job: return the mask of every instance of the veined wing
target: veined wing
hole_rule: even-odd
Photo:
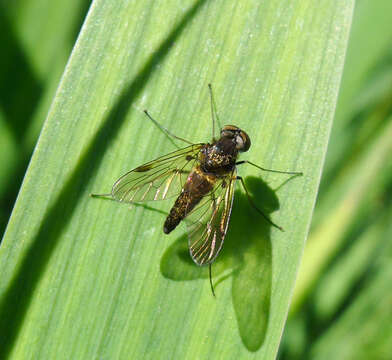
[[[221,250],[227,231],[231,213],[234,196],[234,189],[236,174],[236,169],[230,175],[223,179],[219,179],[211,192],[203,198],[201,202],[191,211],[185,219],[188,230],[188,244],[191,256],[195,263],[199,265],[205,265],[213,262]]]
[[[112,191],[113,198],[122,202],[138,202],[156,200],[163,200],[178,195],[182,188],[190,171],[198,157],[198,153],[204,144],[195,144],[160,157],[152,161],[138,167],[130,171],[118,179],[113,186]]]

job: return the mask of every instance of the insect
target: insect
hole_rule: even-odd
[[[242,184],[249,202],[268,223],[283,231],[281,227],[270,220],[254,203],[242,178],[237,175],[237,166],[243,164],[249,164],[263,171],[296,175],[302,175],[302,173],[273,170],[261,167],[247,160],[238,161],[239,154],[248,151],[251,145],[251,140],[245,131],[234,125],[226,125],[221,129],[219,138],[214,138],[215,128],[215,120],[219,122],[211,86],[209,83],[213,138],[211,143],[204,143],[194,144],[173,134],[154,120],[145,109],[145,114],[168,136],[186,142],[189,146],[175,151],[135,168],[119,178],[113,185],[111,194],[91,194],[95,197],[109,197],[120,202],[133,203],[171,199],[176,199],[163,225],[163,233],[168,234],[174,230],[182,220],[186,223],[188,235],[188,245],[191,257],[198,266],[209,265],[209,274],[212,293],[215,297],[211,273],[211,265],[221,251],[228,228],[234,197],[234,186],[237,180]]]

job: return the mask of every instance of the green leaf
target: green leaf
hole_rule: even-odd
[[[318,290],[315,294],[314,299],[317,314],[321,317],[330,317],[337,312],[349,295],[351,289],[354,285],[359,283],[372,266],[375,261],[384,250],[387,244],[385,233],[386,224],[391,221],[382,216],[360,236],[356,240],[347,251],[347,253],[336,261],[333,267],[329,268],[318,286]]]
[[[363,154],[356,159],[351,161],[345,169],[339,174],[334,185],[330,190],[332,192],[325,197],[329,204],[325,204],[325,208],[329,209],[329,216],[324,218],[322,223],[313,231],[309,238],[304,258],[299,274],[293,301],[293,310],[299,305],[315,283],[323,269],[342,246],[345,236],[362,206],[369,207],[369,198],[375,194],[380,195],[385,188],[382,183],[388,183],[385,178],[391,181],[390,165],[385,172],[385,176],[379,175],[384,173],[392,148],[392,116],[386,122],[372,142],[368,142]]]
[[[348,240],[348,233],[355,223],[366,224],[364,217],[359,222],[357,215],[364,209],[369,212],[371,202],[370,199],[379,198],[388,186],[391,176],[388,159],[392,148],[391,140],[392,126],[390,111],[391,82],[380,86],[380,76],[384,81],[389,79],[388,74],[391,68],[389,40],[392,34],[388,16],[385,12],[387,7],[392,11],[392,3],[386,0],[380,2],[362,1],[356,5],[355,14],[335,120],[328,151],[318,202],[312,223],[313,229],[308,242],[298,279],[291,309],[294,312],[310,293],[314,284],[318,282],[323,270],[344,246]],[[371,93],[373,100],[366,108],[358,106],[358,99],[369,97]],[[373,41],[377,33],[383,39],[379,42]],[[363,57],[359,62],[358,53],[364,53]],[[336,281],[342,280],[342,276],[338,276]],[[371,51],[362,51],[371,47]],[[330,300],[331,304],[338,299]],[[369,21],[373,24],[369,28]],[[367,218],[373,215],[368,213]],[[358,114],[361,109],[363,113]]]
[[[48,0],[22,0],[12,2],[0,3],[0,41],[3,45],[3,51],[0,61],[0,77],[1,137],[0,141],[2,154],[0,170],[0,205],[0,232],[3,234],[5,228],[43,123],[45,119],[65,66],[89,3],[89,0],[59,0],[55,2]]]
[[[392,268],[391,264],[392,254],[391,241],[385,241],[380,250],[381,255],[368,271],[361,291],[343,313],[323,335],[315,342],[310,350],[312,358],[321,359],[339,358],[350,359],[387,359],[392,350],[390,339],[392,332],[391,318],[392,314],[391,307],[392,297],[389,290],[392,279]],[[384,229],[383,233],[373,240],[380,243],[382,239],[390,239],[392,234],[391,217],[391,209],[389,205],[389,216],[385,217]]]
[[[269,2],[179,1],[109,2],[100,0],[93,3],[65,71],[33,156],[0,249],[1,282],[0,315],[0,357],[81,358],[243,358],[254,357],[272,359],[276,356],[314,204],[337,96],[352,13],[353,2],[296,0],[289,3],[275,0]],[[213,269],[217,298],[212,297],[207,279],[209,270],[192,265],[186,255],[185,229],[180,227],[167,237],[161,232],[164,216],[171,204],[162,202],[129,208],[114,202],[90,199],[90,192],[108,192],[116,179],[126,171],[173,149],[173,145],[141,112],[147,107],[153,116],[179,136],[198,142],[211,139],[211,124],[207,85],[212,82],[222,123],[236,125],[246,130],[252,140],[252,148],[243,157],[268,168],[304,172],[303,178],[290,179],[279,174],[261,173],[255,168],[239,168],[256,203],[287,231],[272,229],[247,203],[241,190],[236,192],[232,222],[224,249]]]
[[[391,2],[384,0],[379,1],[363,0],[356,4],[340,94],[317,203],[312,222],[312,230],[307,242],[291,306],[291,313],[280,350],[280,359],[297,359],[312,358],[377,359],[388,358],[390,353],[391,315],[387,305],[390,299],[385,295],[390,281],[390,244],[392,165],[390,159],[392,131],[391,102],[392,86],[391,77],[392,69],[390,41],[392,33],[388,13],[392,10]],[[373,276],[382,257],[386,259]]]
[[[336,164],[344,160],[351,151],[356,138],[353,134],[353,127],[360,127],[361,122],[355,121],[355,117],[362,108],[359,107],[363,92],[368,86],[369,80],[373,80],[375,71],[381,65],[390,65],[390,55],[392,31],[390,24],[390,14],[392,10],[392,2],[388,0],[373,1],[369,0],[363,0],[356,3],[355,11],[345,63],[345,70],[343,74],[341,87],[333,126],[324,170],[324,179],[329,179],[329,172],[334,172]],[[387,82],[390,77],[386,74],[382,74],[382,79]],[[388,86],[390,92],[390,80]]]

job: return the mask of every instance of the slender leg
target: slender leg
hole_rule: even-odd
[[[147,116],[155,125],[159,127],[161,131],[163,131],[166,135],[187,143],[191,145],[193,145],[193,143],[187,140],[177,136],[172,133],[167,129],[160,124],[154,119],[151,116],[146,109],[144,112]]]
[[[261,167],[255,164],[250,161],[246,160],[242,161],[240,161],[235,164],[237,165],[246,164],[246,163],[254,166],[263,171],[278,173],[296,175],[301,176],[304,174],[301,172],[291,172],[283,171],[268,169]]]
[[[215,119],[218,124],[219,128],[221,126],[217,112],[216,104],[214,99],[212,90],[212,86],[209,82],[208,86],[210,95],[211,111],[211,115],[213,123],[212,132],[212,137],[213,139],[217,138],[214,136],[216,135],[215,130]]]
[[[244,189],[249,202],[258,213],[263,216],[265,220],[273,226],[277,228],[282,231],[284,231],[284,229],[270,220],[268,216],[266,215],[259,209],[258,208],[253,201],[246,187],[243,178],[237,175],[236,180],[240,180],[242,185]]]
[[[209,267],[209,275],[211,290],[214,297],[216,297],[215,295],[212,279],[212,271],[211,269],[212,265],[210,262]]]

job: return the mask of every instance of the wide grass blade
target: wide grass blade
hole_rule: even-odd
[[[335,107],[351,20],[353,2],[304,0],[263,2],[252,0],[238,2],[218,1],[97,1],[93,3],[65,71],[26,175],[0,249],[0,358],[101,358],[275,358],[280,341],[300,260],[311,218]],[[213,85],[221,122],[244,128],[252,139],[252,147],[245,157],[266,168],[303,172],[305,176],[292,179],[278,174],[267,174],[245,167],[238,169],[246,182],[255,201],[285,232],[270,227],[247,203],[242,192],[237,191],[231,225],[222,255],[213,268],[217,299],[211,296],[207,269],[197,267],[189,261],[183,227],[168,236],[163,235],[162,224],[170,203],[150,203],[147,208],[135,206],[130,209],[115,202],[89,198],[91,192],[109,192],[114,181],[126,171],[173,149],[172,145],[142,113],[144,108],[177,135],[198,142],[211,140],[211,124],[207,85],[210,81]]]

